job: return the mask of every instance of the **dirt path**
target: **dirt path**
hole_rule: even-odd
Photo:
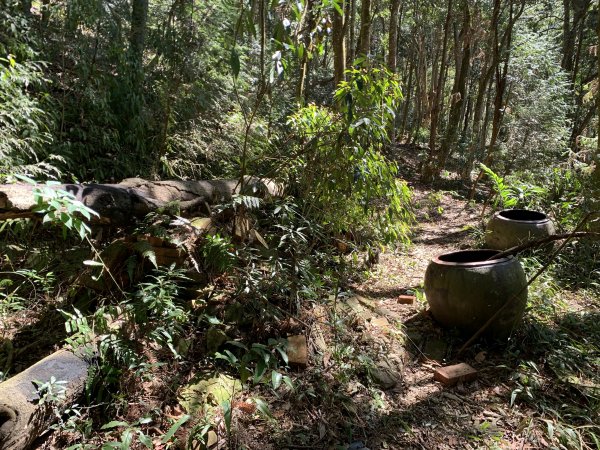
[[[459,361],[452,359],[460,340],[437,326],[428,314],[422,291],[423,278],[429,260],[436,255],[477,245],[474,230],[480,221],[478,211],[452,192],[433,192],[416,186],[415,203],[418,222],[410,249],[382,253],[378,264],[365,282],[352,286],[352,292],[340,298],[336,318],[345,323],[333,336],[330,321],[317,320],[308,336],[313,349],[313,364],[296,379],[299,392],[311,392],[313,396],[301,394],[302,401],[269,400],[278,422],[267,440],[279,442],[273,448],[301,448],[354,450],[393,449],[521,448],[523,442],[512,437],[512,431],[517,429],[523,416],[515,409],[507,413],[510,390],[505,384],[506,372],[498,373],[496,359],[491,353],[487,356],[475,346],[461,361],[469,363],[480,371],[476,381],[447,388],[432,379],[435,368]],[[399,304],[398,296],[406,293],[415,293],[418,300],[411,305]],[[312,316],[327,317],[326,308],[316,308]],[[364,368],[349,368],[353,359],[364,362]],[[247,435],[239,442],[248,444]]]
[[[475,208],[469,206],[464,200],[456,198],[458,194],[440,191],[435,193],[423,187],[414,187],[414,200],[417,225],[413,230],[412,245],[406,250],[391,252],[385,252],[380,255],[380,262],[367,282],[357,286],[356,289],[368,295],[384,299],[388,293],[392,294],[417,288],[421,285],[427,265],[434,256],[477,245],[472,236],[472,231],[478,226],[479,216]],[[393,295],[389,295],[389,300],[396,300]]]
[[[455,356],[464,339],[438,326],[429,315],[422,291],[423,277],[429,260],[437,255],[459,249],[478,247],[480,237],[480,209],[469,205],[455,193],[429,190],[416,186],[415,197],[418,224],[413,237],[413,245],[407,250],[383,253],[367,281],[352,286],[352,291],[338,299],[338,305],[316,306],[305,320],[315,319],[308,336],[313,355],[310,366],[295,378],[298,396],[268,399],[277,422],[260,430],[257,437],[241,434],[238,443],[251,448],[298,448],[347,450],[402,449],[468,449],[585,448],[592,432],[596,434],[595,421],[584,414],[597,414],[593,393],[575,390],[548,360],[552,359],[567,365],[577,358],[576,371],[592,374],[592,386],[599,381],[594,361],[598,343],[598,301],[592,301],[585,312],[572,308],[554,312],[553,321],[529,314],[507,345],[498,346],[477,342],[458,360]],[[447,388],[433,379],[433,373],[439,367],[464,361],[479,371],[475,381]],[[580,334],[563,333],[564,323],[573,329],[590,329],[591,358],[581,353],[566,355]],[[410,305],[400,304],[397,297],[408,292],[417,295],[417,301]],[[253,425],[239,416],[238,429]],[[581,414],[581,419],[567,419],[571,415]],[[265,442],[277,442],[272,446],[265,446]]]
[[[548,359],[557,358],[567,365],[570,358],[581,358],[581,354],[560,356],[573,337],[561,336],[562,323],[580,323],[583,329],[590,329],[592,371],[593,384],[598,382],[597,370],[593,369],[594,353],[598,351],[598,327],[589,324],[598,318],[598,301],[588,298],[581,304],[579,293],[563,291],[554,295],[559,298],[570,297],[568,306],[549,323],[539,317],[529,316],[507,346],[491,347],[479,342],[459,360],[455,359],[457,347],[463,344],[462,339],[437,326],[426,311],[427,305],[421,293],[425,270],[430,259],[437,255],[460,249],[478,247],[481,234],[480,209],[471,206],[454,193],[429,191],[416,186],[415,195],[419,227],[415,230],[412,246],[407,252],[382,253],[379,265],[367,282],[355,286],[356,292],[377,299],[381,307],[393,314],[387,318],[405,333],[404,349],[408,352],[399,382],[392,390],[384,391],[381,410],[371,418],[364,435],[364,445],[371,449],[389,448],[394,449],[417,448],[421,449],[530,448],[556,448],[558,442],[566,444],[560,448],[585,448],[590,438],[583,435],[573,422],[561,423],[562,411],[571,408],[570,402],[583,404],[596,397],[593,392],[570,398],[573,391],[553,366],[546,364]],[[476,381],[446,388],[433,380],[432,374],[437,367],[465,361],[479,371]],[[398,304],[398,295],[406,292],[416,293],[419,301],[410,306]],[[548,408],[557,408],[558,413],[549,419],[544,411]],[[529,401],[514,401],[517,397],[522,400],[524,391],[530,395]],[[562,427],[566,430],[559,438],[553,431]],[[550,391],[539,392],[539,383],[545,384]],[[590,411],[598,411],[597,404],[592,403]]]
[[[498,438],[496,428],[499,419],[497,397],[502,391],[484,376],[468,386],[459,385],[453,388],[446,388],[433,380],[432,373],[437,367],[452,363],[453,337],[449,337],[426,315],[426,304],[421,293],[424,274],[429,261],[437,255],[477,245],[473,230],[477,228],[480,218],[477,210],[451,192],[433,192],[423,188],[415,187],[415,201],[418,225],[414,232],[413,244],[408,251],[389,252],[381,254],[379,266],[368,281],[355,287],[357,292],[378,299],[383,308],[391,312],[406,334],[405,348],[409,351],[409,360],[404,367],[400,383],[388,395],[388,414],[373,426],[376,431],[369,439],[369,448],[479,448],[487,440]],[[417,293],[417,303],[409,306],[398,304],[398,294]],[[491,424],[482,432],[482,423]],[[471,365],[478,366],[477,361],[467,360]]]

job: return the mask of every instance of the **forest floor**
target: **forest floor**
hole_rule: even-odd
[[[558,448],[595,448],[598,435],[599,354],[600,334],[600,301],[589,292],[555,291],[551,312],[528,311],[524,323],[505,344],[477,343],[458,359],[455,355],[465,339],[439,327],[429,315],[422,291],[424,274],[429,261],[435,256],[455,250],[481,246],[481,206],[467,203],[457,192],[435,191],[416,185],[414,189],[418,224],[410,248],[382,253],[379,262],[364,281],[355,283],[334,303],[314,307],[302,320],[311,323],[309,344],[312,354],[308,368],[297,375],[295,382],[301,395],[268,398],[275,419],[260,427],[239,415],[235,448],[393,449]],[[466,362],[478,371],[476,380],[447,387],[433,379],[437,367]],[[417,294],[414,304],[401,304],[399,295]],[[350,359],[361,361],[364,367],[350,369]],[[531,289],[544,290],[544,284],[537,284]],[[335,320],[342,324],[332,331]]]
[[[198,319],[183,340],[187,342],[185,356],[175,360],[166,350],[142,345],[149,362],[171,361],[148,368],[142,376],[126,369],[116,384],[109,385],[113,393],[110,417],[104,417],[100,403],[80,407],[76,426],[44,434],[34,448],[50,449],[143,448],[140,442],[118,447],[128,433],[147,433],[155,448],[296,450],[301,449],[347,450],[384,449],[453,449],[600,448],[600,301],[594,288],[575,288],[561,281],[561,271],[549,271],[530,287],[528,309],[522,324],[505,344],[478,341],[458,358],[457,353],[466,338],[437,325],[430,315],[423,291],[424,273],[432,257],[460,249],[482,247],[485,217],[481,203],[468,202],[459,181],[447,179],[434,189],[414,182],[413,206],[416,216],[411,245],[380,252],[378,264],[367,266],[361,277],[341,282],[339,291],[303,302],[299,313],[273,323],[261,323],[262,310],[248,317],[226,280],[219,283],[219,293],[204,300],[197,286],[187,290],[197,297],[187,300]],[[62,294],[47,298],[13,314],[1,325],[0,370],[14,374],[61,347],[66,335],[58,308],[65,309]],[[215,358],[215,351],[241,350],[230,345],[232,340],[250,346],[293,335],[306,336],[307,350],[295,364],[269,366],[290,377],[287,385],[274,373],[254,383],[238,384],[242,364]],[[465,362],[478,371],[475,379],[448,387],[434,380],[436,368]],[[67,252],[50,247],[46,252],[61,261],[66,273],[76,273],[83,259],[89,258],[89,249]],[[543,253],[521,258],[529,277],[544,263]],[[216,307],[217,325],[206,324],[207,312],[194,303],[199,297],[204,308]],[[189,421],[167,440],[168,429],[189,413]],[[248,367],[256,372],[261,361],[249,360]],[[403,303],[406,294],[416,297],[412,303]],[[246,355],[265,355],[259,351],[246,350]],[[68,278],[57,270],[56,279]],[[153,421],[141,423],[142,417],[151,417]],[[579,272],[590,264],[580,264]]]

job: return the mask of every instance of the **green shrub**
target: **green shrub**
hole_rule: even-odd
[[[10,5],[5,9],[0,10],[0,182],[5,182],[7,177],[15,173],[47,177],[56,177],[60,175],[59,167],[65,160],[48,152],[49,145],[52,141],[52,130],[54,123],[51,106],[43,89],[47,80],[44,77],[45,63],[36,60],[37,56],[32,48],[32,44],[26,38],[29,34],[29,27],[14,5]]]
[[[287,175],[299,191],[300,196],[305,203],[305,213],[337,232],[360,229],[368,222],[372,235],[385,241],[408,240],[408,224],[412,218],[407,205],[411,194],[406,184],[396,178],[397,167],[383,156],[382,152],[395,116],[395,112],[402,97],[397,77],[384,69],[354,69],[347,71],[347,80],[341,83],[334,97],[338,109],[310,104],[291,115],[288,122],[298,137],[287,168]]]

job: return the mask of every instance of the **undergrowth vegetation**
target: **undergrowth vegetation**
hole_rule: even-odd
[[[62,346],[81,357],[91,368],[81,396],[67,403],[66,381],[52,376],[31,385],[41,412],[53,420],[39,445],[74,450],[148,448],[326,448],[365,450],[367,437],[380,439],[382,448],[455,445],[426,437],[454,430],[450,424],[433,422],[439,412],[457,420],[469,446],[492,448],[531,445],[582,450],[599,446],[600,249],[598,243],[598,90],[596,26],[599,12],[594,2],[520,1],[292,1],[172,0],[52,1],[0,0],[0,183],[9,183],[0,192],[0,381],[9,379]],[[504,416],[493,425],[472,417],[477,406],[461,382],[456,388],[427,387],[412,398],[399,378],[417,367],[413,385],[427,384],[438,365],[450,363],[459,336],[435,326],[428,313],[419,271],[423,247],[460,245],[483,246],[488,216],[503,208],[545,211],[561,233],[585,232],[550,256],[559,245],[527,250],[520,258],[528,276],[545,269],[531,286],[524,324],[504,347],[477,347],[466,357],[485,367],[473,391],[487,392]],[[127,217],[120,226],[96,212],[65,183],[117,183],[128,178],[193,180],[226,179],[237,184],[230,194],[195,198],[198,208],[186,209],[184,200],[167,203],[141,218]],[[375,300],[355,294],[378,277],[392,282],[397,275],[405,282],[378,293],[397,307],[400,295],[415,294],[414,315],[400,319]],[[411,248],[411,237],[433,225],[449,233]],[[25,212],[5,192],[24,188],[35,204]],[[425,346],[436,339],[449,342],[446,353],[436,360]],[[278,186],[276,195],[251,189],[250,178]],[[379,256],[411,259],[399,269],[393,261],[378,272]],[[112,194],[100,198],[99,207],[118,203]],[[464,209],[448,209],[450,197]],[[460,414],[444,403],[458,401]],[[469,225],[452,229],[463,218]]]

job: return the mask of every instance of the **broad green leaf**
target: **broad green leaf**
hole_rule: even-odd
[[[267,403],[263,400],[259,398],[255,398],[252,400],[256,403],[257,408],[262,415],[268,418],[272,418],[272,415]]]
[[[37,183],[36,181],[24,175],[19,174],[15,174],[14,177],[29,184],[36,185]]]
[[[129,450],[130,449],[133,442],[133,439],[134,435],[132,430],[130,429],[126,429],[123,433],[121,438],[122,442],[122,448],[125,450],[125,449]]]
[[[225,401],[223,402],[222,402],[220,406],[221,406],[223,410],[223,414],[227,433],[229,436],[231,429],[231,421],[232,417],[231,402],[229,401]]]
[[[154,448],[153,444],[152,439],[141,431],[138,431],[139,437],[139,441],[145,446],[150,449],[152,449]]]
[[[290,377],[286,375],[287,376],[283,376],[283,380],[286,385],[293,391],[295,389],[292,381]]]
[[[267,366],[264,360],[259,360],[257,363],[255,371],[253,378],[253,382],[256,384],[260,382],[262,379],[267,369]]]
[[[126,427],[130,425],[126,422],[120,421],[112,421],[102,426],[101,429],[102,430],[110,429],[120,427]]]
[[[272,372],[271,378],[273,389],[276,390],[280,387],[283,378],[282,374],[274,370]]]
[[[163,437],[161,441],[164,444],[170,441],[181,426],[190,419],[190,415],[183,415],[174,423]]]

